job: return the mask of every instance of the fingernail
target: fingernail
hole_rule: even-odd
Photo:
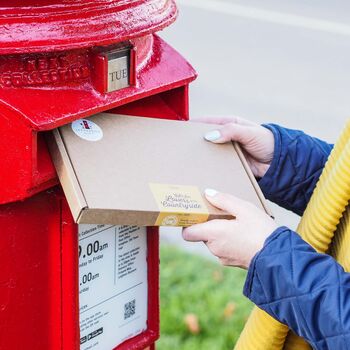
[[[214,131],[211,131],[205,134],[204,138],[208,141],[214,141],[218,140],[221,136],[221,133],[217,130],[212,130]]]
[[[205,195],[210,196],[208,197],[213,197],[219,192],[213,189],[205,189]]]

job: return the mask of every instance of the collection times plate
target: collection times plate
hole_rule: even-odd
[[[147,300],[148,295],[147,274],[147,241],[146,228],[133,226],[83,225],[79,225],[79,295],[80,317],[80,350],[111,350],[123,342],[143,332],[147,327]]]

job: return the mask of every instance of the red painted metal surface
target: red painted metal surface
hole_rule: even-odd
[[[174,0],[97,0],[93,1],[77,0],[0,0],[0,54],[7,54],[37,52],[58,51],[97,46],[103,46],[141,36],[158,31],[172,23],[176,18],[177,10]]]
[[[66,123],[103,111],[133,115],[184,120],[188,119],[188,84],[196,77],[196,73],[187,61],[154,33],[168,25],[175,19],[177,11],[173,0],[10,0],[0,0],[0,180],[0,265],[2,269],[0,276],[0,350],[79,350],[79,315],[77,226],[73,221],[69,208],[58,186],[58,180],[45,143],[45,133]],[[155,349],[155,342],[159,335],[159,278],[158,229],[148,228],[149,299],[148,304],[148,331],[120,345],[116,350],[130,350]],[[122,46],[132,46],[130,87],[110,93],[104,92],[103,59],[104,53]]]
[[[60,253],[60,264],[61,270],[60,283],[61,291],[60,300],[54,301],[61,305],[61,313],[60,317],[61,331],[60,329],[62,350],[78,350],[80,347],[79,310],[79,277],[78,238],[78,227],[73,218],[67,202],[62,191],[56,187],[54,192],[59,193],[60,205]],[[55,346],[51,342],[48,350],[55,349]],[[59,233],[53,232],[48,232],[49,235],[53,234],[56,235]]]
[[[0,282],[0,350],[40,349],[62,350],[62,328],[61,324],[62,300],[62,294],[61,277],[62,273],[61,256],[61,209],[60,200],[55,193],[42,193],[23,202],[0,206],[0,223],[1,227],[0,244],[0,263],[1,267]],[[76,297],[71,300],[70,309],[76,301]]]
[[[49,130],[67,123],[75,119],[80,118],[152,95],[188,84],[196,77],[195,71],[185,59],[161,39],[157,36],[150,36],[138,41],[139,46],[134,45],[141,56],[136,58],[139,63],[136,70],[137,78],[137,84],[108,94],[98,93],[89,78],[78,78],[58,84],[46,83],[39,87],[28,87],[24,86],[0,89],[0,112],[9,105],[18,113],[17,118],[33,130],[38,131]],[[93,55],[92,51],[79,51],[81,56],[87,55],[84,60],[89,61],[88,55]],[[29,56],[25,55],[17,58],[27,61]],[[95,74],[91,66],[89,66],[89,75]],[[142,51],[144,44],[149,51]],[[72,55],[74,63],[76,55]],[[0,62],[0,75],[1,73],[1,60]]]

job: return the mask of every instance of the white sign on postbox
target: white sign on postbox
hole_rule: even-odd
[[[147,327],[147,299],[148,295],[147,272],[147,251],[146,228],[133,226],[83,225],[79,225],[79,294],[80,316],[80,350],[111,350],[123,342],[143,332]]]

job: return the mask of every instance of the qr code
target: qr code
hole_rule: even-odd
[[[124,320],[125,320],[135,315],[136,307],[136,300],[134,299],[128,302],[124,305]]]

